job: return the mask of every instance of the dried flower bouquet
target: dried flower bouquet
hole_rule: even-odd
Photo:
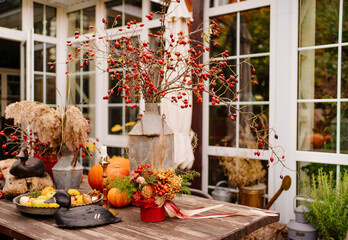
[[[14,119],[15,128],[15,133],[7,137],[9,142],[17,141],[18,145],[27,144],[27,147],[32,149],[35,156],[56,153],[60,153],[63,146],[72,152],[81,147],[85,147],[87,142],[89,129],[89,123],[83,116],[80,110],[76,107],[72,106],[62,109],[61,108],[55,109],[44,104],[31,101],[21,101],[9,105],[5,111],[5,117]],[[4,131],[1,131],[0,134],[5,136]]]

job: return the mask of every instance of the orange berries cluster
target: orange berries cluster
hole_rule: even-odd
[[[162,184],[159,180],[157,184],[155,187],[155,194],[161,196],[169,192],[168,188],[169,184],[169,182],[167,182],[164,184]]]
[[[149,169],[151,166],[151,164],[148,164],[144,163],[140,165],[139,165],[135,171],[133,172],[141,174],[142,173],[144,169]]]

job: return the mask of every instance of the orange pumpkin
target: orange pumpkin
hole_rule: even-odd
[[[121,193],[117,188],[111,188],[108,193],[107,196],[108,201],[112,206],[117,207],[124,207],[130,204],[131,200],[131,198],[129,198],[125,192]]]
[[[108,166],[106,171],[107,173],[107,177],[115,177],[128,176],[129,174],[129,160],[121,157],[114,157],[110,159],[110,163],[111,162]],[[102,179],[103,170],[99,163],[98,163],[91,168],[88,174],[88,180],[89,184],[93,189],[102,190],[103,188],[103,177]]]

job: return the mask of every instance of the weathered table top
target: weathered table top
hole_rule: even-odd
[[[133,206],[117,209],[119,212],[118,217],[122,218],[122,222],[98,227],[81,229],[65,229],[56,227],[53,216],[46,216],[30,215],[18,212],[15,205],[10,200],[0,199],[0,233],[10,236],[17,239],[72,239],[76,240],[83,239],[188,239],[192,240],[197,239],[238,239],[262,227],[274,222],[279,221],[279,216],[232,216],[220,218],[206,219],[187,219],[167,218],[164,221],[155,223],[148,223],[140,221],[140,208]],[[174,201],[181,209],[193,209],[201,206],[205,207],[220,204],[221,202],[202,198],[194,196],[183,195],[182,197],[177,197]],[[223,207],[217,208],[206,212],[203,214],[210,214],[243,211],[253,209],[245,206],[228,203],[224,203]]]

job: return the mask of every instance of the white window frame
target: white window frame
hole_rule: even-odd
[[[268,6],[270,6],[270,48],[269,55],[270,59],[269,66],[269,127],[274,128],[277,132],[279,139],[275,141],[272,136],[270,139],[271,144],[282,146],[285,152],[286,158],[285,164],[289,169],[296,170],[295,154],[296,150],[296,114],[297,108],[296,104],[297,94],[297,16],[298,6],[296,1],[280,0],[249,0],[242,2],[235,3],[209,8],[209,1],[205,1],[204,10],[204,29],[208,28],[209,20],[211,16],[228,14]],[[203,100],[203,125],[202,170],[202,187],[203,191],[208,192],[208,188],[214,187],[208,185],[208,178],[209,156],[229,156],[249,158],[256,158],[253,154],[255,150],[249,149],[240,149],[228,147],[221,147],[209,146],[209,97],[205,94]],[[272,197],[280,187],[281,183],[280,175],[290,175],[292,181],[292,185],[289,191],[283,193],[273,205],[271,209],[280,212],[280,220],[285,223],[294,217],[293,208],[293,198],[296,194],[296,172],[285,169],[281,164],[272,164],[268,171],[268,196]],[[268,160],[271,155],[270,150],[263,150],[259,159],[264,160]],[[208,53],[203,57],[206,61],[209,57]]]

